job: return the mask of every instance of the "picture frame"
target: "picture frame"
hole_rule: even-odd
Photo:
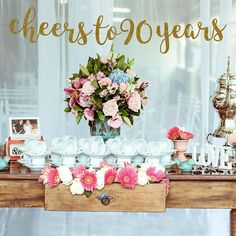
[[[25,140],[25,139],[33,137],[34,138],[41,138],[40,125],[39,117],[10,117],[9,120],[9,130],[10,136],[12,140]]]

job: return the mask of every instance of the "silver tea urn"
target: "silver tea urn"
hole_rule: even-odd
[[[236,112],[236,77],[230,73],[230,58],[228,58],[228,63],[227,72],[220,76],[217,81],[218,85],[217,89],[212,97],[213,106],[218,112],[220,119],[220,123],[219,127],[215,130],[213,134],[209,134],[215,137],[222,138],[227,138],[228,135],[234,132],[236,132],[236,126],[234,120],[234,119]]]

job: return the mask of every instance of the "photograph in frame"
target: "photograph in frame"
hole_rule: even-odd
[[[24,140],[27,138],[36,137],[34,138],[39,138],[41,134],[40,133],[40,129],[39,118],[37,117],[10,117],[9,120],[9,130],[10,136],[12,140]]]

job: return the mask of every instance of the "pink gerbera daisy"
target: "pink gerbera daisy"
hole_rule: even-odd
[[[85,166],[83,165],[79,166],[77,166],[73,168],[72,169],[72,176],[75,178],[79,178],[81,174],[85,171]]]
[[[48,174],[48,184],[50,187],[54,187],[58,185],[60,182],[59,174],[57,168],[51,168]]]
[[[105,180],[105,184],[112,184],[115,180],[117,173],[116,169],[114,168],[112,168],[110,169],[105,172],[105,177],[104,175]]]
[[[86,170],[81,174],[81,178],[80,179],[81,183],[85,190],[90,191],[94,190],[95,189],[97,185],[97,181],[96,172],[87,170]]]
[[[158,182],[164,179],[166,176],[164,172],[160,170],[157,170],[155,166],[151,166],[153,167],[149,167],[146,172],[146,173],[149,178],[151,182]]]
[[[103,160],[100,164],[100,168],[106,167],[115,168],[115,167],[116,166],[111,163],[104,161]]]
[[[52,169],[50,165],[51,164],[46,164],[44,168],[41,172],[41,176],[40,174],[38,181],[41,182],[43,182],[43,184],[47,184],[48,182],[48,175],[51,169]]]
[[[130,188],[134,188],[136,186],[138,177],[137,173],[134,168],[130,167],[124,167],[120,169],[117,174],[117,182],[120,182],[123,187]]]

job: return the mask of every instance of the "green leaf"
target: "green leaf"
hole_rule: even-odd
[[[97,61],[94,65],[94,73],[98,73],[100,69],[99,68],[99,63]]]
[[[120,112],[121,116],[128,116],[129,114],[125,109],[121,109]]]
[[[122,118],[125,124],[131,127],[132,125],[130,119],[126,116],[122,116]]]
[[[64,110],[64,112],[68,112],[67,113],[71,112],[71,108],[70,107],[66,107]]]
[[[117,66],[118,68],[122,67],[125,62],[125,56],[123,55],[120,57],[119,58],[117,62]]]
[[[133,58],[132,60],[128,62],[128,66],[130,69],[135,62],[135,59]]]
[[[73,108],[76,112],[77,111],[83,112],[83,109],[77,104],[75,104]]]
[[[79,113],[76,117],[76,123],[79,124],[83,116],[83,113]]]
[[[98,84],[97,80],[93,80],[91,83],[94,88],[99,88],[99,84]]]
[[[97,111],[98,116],[99,120],[104,121],[105,119],[105,117],[102,111]]]
[[[93,58],[89,57],[88,63],[87,64],[87,68],[90,73],[92,73],[94,69],[94,63],[95,63]]]
[[[92,94],[91,99],[95,105],[99,105],[101,102],[101,98],[99,96],[95,96],[93,95]]]
[[[74,73],[73,76],[73,78],[79,77],[79,74],[78,73]]]
[[[84,193],[87,198],[88,198],[92,195],[92,191],[89,191],[85,190]]]
[[[86,68],[80,64],[80,68],[84,75],[89,76],[90,76],[90,73],[87,68]]]

